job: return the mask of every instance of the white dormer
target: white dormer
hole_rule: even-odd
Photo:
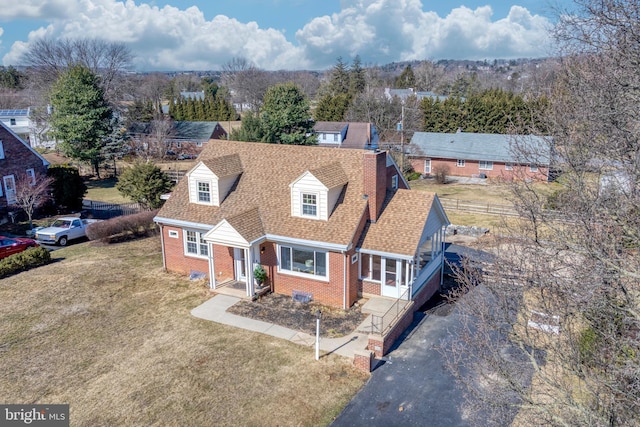
[[[186,174],[187,175],[189,190],[189,202],[192,203],[211,206],[220,206],[231,190],[242,171],[242,166],[238,155],[230,155],[212,159],[200,161],[197,165]]]
[[[314,170],[305,172],[292,183],[290,184],[291,194],[291,215],[295,217],[322,220],[328,220],[328,219],[336,204],[344,187],[348,180],[346,175],[339,163],[334,163]]]

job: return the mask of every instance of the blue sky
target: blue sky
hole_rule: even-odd
[[[0,59],[3,65],[17,65],[31,42],[40,37],[95,37],[126,44],[133,51],[135,70],[216,70],[235,57],[244,57],[262,69],[325,69],[332,66],[339,56],[348,62],[358,54],[365,65],[384,64],[403,60],[476,59],[543,57],[554,53],[547,34],[555,15],[545,0],[290,0],[0,0]],[[553,0],[563,6],[570,4],[570,0]]]

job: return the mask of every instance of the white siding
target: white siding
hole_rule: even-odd
[[[328,220],[328,193],[327,188],[310,173],[308,172],[292,184],[291,193],[291,215],[298,217],[309,217],[302,215],[302,193],[316,194],[318,219]]]
[[[213,241],[217,244],[236,247],[248,247],[249,243],[225,220],[224,220],[215,227],[204,236],[204,239],[208,241]]]
[[[328,211],[327,218],[324,219],[328,219],[329,214],[332,212],[342,191],[343,187],[336,187],[329,190],[328,194],[327,213]]]
[[[235,182],[237,178],[237,174],[236,176],[231,176],[222,178],[218,180],[218,195],[220,202],[224,201],[224,200],[229,193]]]
[[[219,206],[218,181],[217,176],[210,171],[207,167],[202,164],[190,171],[188,179],[189,179],[189,199],[190,203],[205,204],[198,201],[198,182],[208,182],[211,190],[211,204],[215,206]]]

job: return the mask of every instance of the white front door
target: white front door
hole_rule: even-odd
[[[425,159],[424,164],[424,173],[426,174],[430,174],[431,172],[431,159]]]
[[[242,282],[246,282],[246,250],[239,248],[234,248],[234,256],[235,276],[235,280]]]
[[[400,298],[399,288],[400,288],[402,261],[388,258],[384,258],[383,261],[382,284],[381,292],[382,296],[397,298]]]
[[[5,195],[7,199],[7,204],[12,204],[16,202],[16,188],[15,179],[13,175],[5,176],[3,178],[5,190]]]

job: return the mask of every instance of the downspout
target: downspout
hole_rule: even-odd
[[[344,250],[343,252],[344,256],[343,277],[343,309],[346,310],[347,308],[347,261],[348,255]]]
[[[441,269],[440,285],[439,287],[441,292],[442,290],[442,286],[444,282],[444,276],[445,254],[445,250],[444,231],[445,231],[444,227],[441,227],[440,234],[441,257]]]
[[[162,250],[162,254],[163,268],[166,272],[166,257],[164,241],[164,226],[161,224],[159,224],[160,228],[161,244]]]

